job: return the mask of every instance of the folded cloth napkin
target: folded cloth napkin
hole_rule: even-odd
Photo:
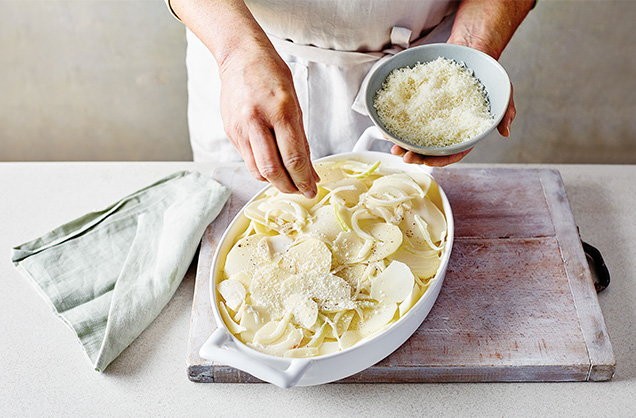
[[[95,370],[102,371],[152,322],[171,298],[185,274],[207,225],[218,215],[229,195],[229,190],[207,175],[195,172],[177,172],[124,198],[102,211],[90,213],[59,227],[39,238],[14,248],[12,252],[12,260],[19,270],[30,277],[61,319],[75,331]]]

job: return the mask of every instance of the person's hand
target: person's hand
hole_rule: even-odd
[[[462,0],[459,5],[450,35],[447,43],[467,46],[482,51],[497,60],[515,32],[527,14],[534,6],[535,0],[520,0],[512,2],[501,0],[497,1],[489,0]],[[393,146],[391,150],[393,154],[403,156],[405,162],[423,164],[434,166],[444,166],[461,160],[470,150],[453,155],[440,157],[423,156],[415,153],[409,152],[398,146]],[[513,98],[511,85],[511,95],[507,110],[497,128],[502,136],[509,137],[511,124],[517,114]]]
[[[309,147],[304,131],[301,111],[296,95],[290,70],[271,45],[263,45],[255,44],[253,48],[235,51],[220,65],[221,87],[221,111],[226,133],[243,158],[248,169],[255,178],[262,181],[268,181],[284,193],[301,193],[309,198],[315,197],[317,190],[318,175],[311,164]]]

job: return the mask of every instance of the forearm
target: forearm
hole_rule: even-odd
[[[459,6],[453,27],[448,42],[469,46],[487,53],[497,59],[501,54],[516,30],[534,5],[534,0],[462,0]]]
[[[173,10],[179,17],[201,40],[213,54],[221,69],[235,52],[247,49],[262,48],[269,49],[273,48],[266,35],[253,17],[243,0],[171,0],[170,3]]]

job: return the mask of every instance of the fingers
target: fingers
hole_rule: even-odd
[[[254,121],[250,124],[249,133],[249,140],[256,166],[260,175],[281,191],[285,193],[293,193],[299,191],[290,178],[279,154],[276,142],[271,131],[262,124]]]
[[[399,156],[403,156],[406,152],[406,150],[401,147],[397,145],[393,145],[391,149],[391,154]]]
[[[465,157],[472,149],[472,148],[456,154],[445,156],[426,156],[409,151],[408,151],[397,145],[393,145],[391,149],[391,154],[403,157],[403,160],[408,163],[415,164],[420,164],[438,167],[445,166],[459,161]]]
[[[251,174],[256,180],[261,181],[267,181],[261,174],[258,169],[249,140],[246,138],[239,141],[239,146],[238,144],[239,151],[244,160],[246,166]]]
[[[513,92],[513,87],[511,84],[511,94],[509,103],[506,111],[502,120],[499,124],[497,128],[500,134],[505,137],[509,137],[510,133],[511,125],[516,115],[516,108],[514,103]]]
[[[408,163],[415,164],[422,164],[430,166],[440,167],[455,163],[459,161],[467,155],[472,149],[472,148],[465,151],[456,154],[445,156],[426,156],[414,153],[410,151],[406,152],[403,156],[403,160]]]
[[[275,132],[276,142],[281,155],[283,164],[296,189],[302,193],[306,198],[313,198],[317,192],[316,180],[317,174],[314,170],[311,162],[306,138],[301,125],[300,127],[285,123],[279,123],[275,128]]]

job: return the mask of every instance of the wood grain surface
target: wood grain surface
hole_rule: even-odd
[[[445,281],[438,299],[426,320],[406,343],[387,358],[362,372],[343,380],[349,382],[476,382],[609,380],[615,369],[614,357],[583,250],[560,176],[557,171],[540,169],[500,169],[447,168],[435,171],[434,176],[448,195],[455,216],[455,241]],[[247,383],[260,381],[251,376],[224,365],[207,362],[198,356],[198,350],[215,327],[210,305],[209,286],[211,263],[218,239],[227,225],[244,204],[264,184],[253,181],[240,165],[219,167],[214,175],[234,192],[223,212],[205,232],[200,251],[190,327],[187,361],[189,379],[199,382]]]

